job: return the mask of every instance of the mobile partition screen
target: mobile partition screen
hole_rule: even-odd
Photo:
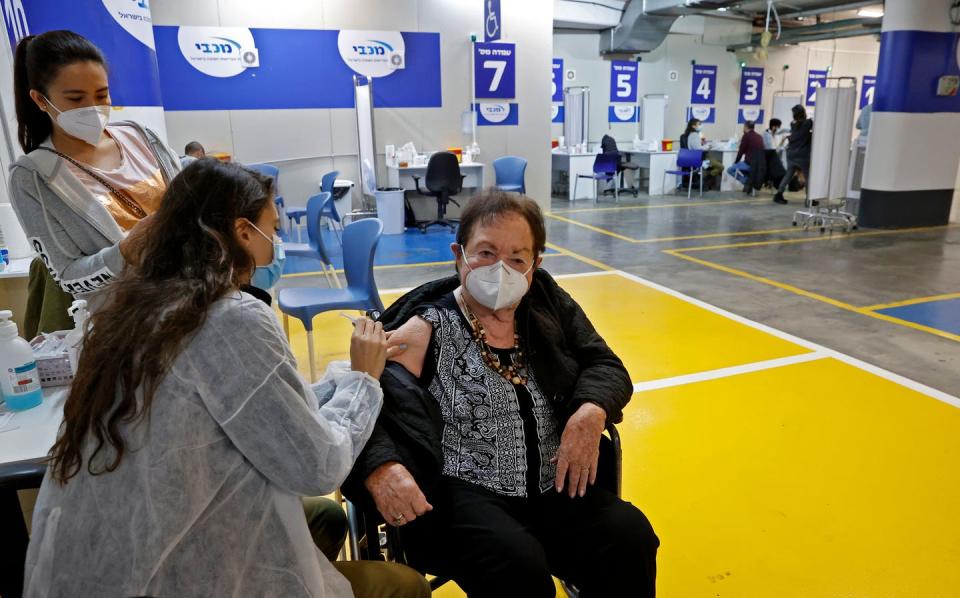
[[[665,136],[665,125],[668,96],[661,94],[648,94],[643,97],[642,118],[642,139],[646,141],[655,141],[659,143]]]
[[[564,119],[563,128],[566,147],[574,147],[588,141],[589,129],[589,98],[590,90],[586,87],[573,87],[564,89]]]
[[[358,144],[358,170],[360,178],[360,188],[363,195],[373,197],[377,187],[376,177],[377,163],[375,147],[372,79],[354,75],[355,109],[357,122]]]

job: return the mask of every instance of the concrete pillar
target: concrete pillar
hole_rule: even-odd
[[[876,86],[864,169],[859,218],[863,226],[891,228],[944,225],[948,222],[960,161],[960,95],[938,95],[938,84],[943,76],[960,76],[958,52],[958,34],[949,19],[951,0],[886,0]]]

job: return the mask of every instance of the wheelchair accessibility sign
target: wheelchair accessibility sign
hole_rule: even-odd
[[[484,27],[484,41],[488,42],[501,39],[501,11],[500,0],[485,0]]]

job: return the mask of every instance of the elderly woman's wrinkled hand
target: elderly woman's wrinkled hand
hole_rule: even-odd
[[[585,496],[587,485],[595,484],[598,464],[600,438],[606,424],[606,412],[595,403],[584,403],[569,419],[562,433],[560,447],[552,462],[557,463],[556,484],[557,493],[563,492],[565,486],[570,497]]]
[[[392,461],[383,464],[377,468],[370,474],[365,482],[365,486],[372,496],[381,515],[387,524],[398,527],[410,522],[433,509],[410,472],[400,462]]]

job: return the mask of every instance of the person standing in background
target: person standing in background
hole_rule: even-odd
[[[776,118],[772,118],[769,123],[769,127],[762,135],[765,149],[770,150],[776,150],[782,142],[779,138],[782,125],[782,121]]]
[[[783,193],[787,188],[791,180],[796,176],[807,177],[809,172],[812,139],[813,121],[807,117],[805,109],[802,105],[798,104],[792,108],[793,119],[788,138],[786,175],[782,179],[773,200],[777,204],[788,204],[787,200],[783,197]]]
[[[86,298],[94,311],[102,302],[102,291],[121,273],[131,249],[141,241],[149,216],[156,211],[166,187],[181,168],[177,155],[152,131],[130,121],[109,124],[111,101],[105,58],[99,48],[82,36],[71,31],[59,30],[22,38],[15,49],[14,84],[19,143],[24,153],[11,168],[9,183],[10,200],[32,247],[40,255],[31,266],[24,332],[28,339],[40,331],[48,332],[74,327],[65,310],[75,298]]]

